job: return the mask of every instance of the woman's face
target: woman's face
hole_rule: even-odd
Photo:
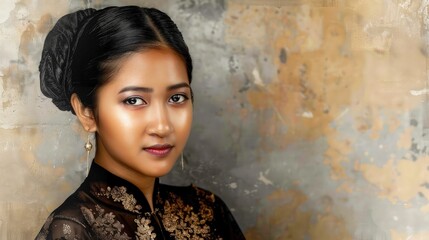
[[[162,48],[142,51],[124,58],[118,71],[109,82],[98,89],[97,96],[97,128],[98,138],[95,161],[115,174],[121,176],[137,176],[158,177],[167,174],[172,168],[176,160],[182,152],[189,136],[192,120],[192,111],[191,91],[185,65],[182,59],[170,49]]]

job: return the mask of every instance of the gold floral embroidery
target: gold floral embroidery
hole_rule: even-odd
[[[126,187],[123,186],[119,187],[116,186],[112,188],[107,186],[107,190],[103,189],[100,190],[100,193],[97,193],[97,195],[102,196],[104,196],[108,198],[112,198],[115,202],[121,202],[124,208],[125,209],[132,212],[139,213],[142,208],[140,205],[137,205],[137,201],[132,194],[128,194],[127,191]]]
[[[213,193],[207,194],[207,192],[203,190],[202,189],[197,187],[194,185],[192,185],[192,186],[196,192],[198,197],[202,197],[209,201],[210,202],[214,203],[215,201],[215,195]]]
[[[198,209],[184,203],[182,199],[171,193],[170,196],[171,202],[167,200],[164,203],[164,212],[162,215],[162,221],[165,228],[176,239],[212,239],[209,223],[213,220],[213,209],[207,205],[207,200],[211,200],[208,202],[214,202],[214,196],[208,195],[202,190],[197,189],[200,193],[197,192],[197,195],[204,198],[199,199],[199,205]]]
[[[71,226],[67,224],[63,224],[63,234],[64,234],[67,239],[71,234],[72,233]]]
[[[150,226],[151,220],[144,217],[140,217],[136,219],[135,218],[135,223],[137,223],[137,230],[136,232],[137,240],[154,240],[156,237],[156,233],[153,233],[154,229],[153,226]]]
[[[131,239],[126,233],[120,234],[125,226],[115,219],[115,215],[111,212],[106,214],[104,209],[97,205],[96,206],[96,212],[95,216],[91,209],[84,207],[80,208],[83,214],[88,223],[89,223],[99,239],[129,240]]]

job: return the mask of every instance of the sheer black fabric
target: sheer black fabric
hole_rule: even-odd
[[[153,195],[154,211],[152,212],[146,199],[140,190],[133,184],[112,174],[97,164],[93,162],[89,175],[79,188],[58,208],[51,214],[37,236],[35,240],[68,240],[99,239],[120,240],[135,239],[139,240],[166,239],[245,239],[238,225],[224,202],[212,193],[192,185],[187,187],[178,187],[160,184],[157,179]]]

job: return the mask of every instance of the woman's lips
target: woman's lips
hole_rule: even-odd
[[[159,144],[148,147],[142,149],[149,153],[158,157],[164,157],[168,155],[174,146],[167,144],[160,145],[162,144]]]

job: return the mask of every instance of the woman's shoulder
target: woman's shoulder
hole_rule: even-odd
[[[88,214],[84,214],[95,204],[91,197],[81,189],[82,186],[73,193],[49,215],[36,238],[36,240],[53,239],[63,239],[62,236],[66,239],[92,239],[88,231],[90,227],[88,224]]]
[[[49,215],[36,238],[36,240],[53,239],[57,239],[57,237],[70,237],[68,239],[74,239],[75,237],[79,237],[76,239],[87,239],[88,235],[86,221],[81,208],[82,199],[80,199],[78,191],[71,195],[56,209]]]

